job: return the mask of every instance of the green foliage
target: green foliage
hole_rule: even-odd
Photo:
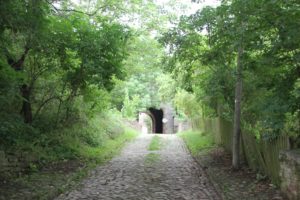
[[[140,99],[138,95],[134,95],[131,100],[129,97],[128,90],[126,92],[124,101],[122,111],[123,116],[129,118],[136,118],[138,108],[140,101]]]
[[[0,7],[1,12],[0,29],[0,87],[0,105],[1,109],[0,126],[1,148],[7,151],[28,151],[38,156],[40,160],[50,160],[81,157],[80,147],[84,144],[93,148],[101,146],[106,140],[117,138],[125,132],[118,117],[114,121],[109,115],[105,121],[98,113],[107,112],[111,105],[111,96],[109,92],[113,87],[113,77],[122,78],[125,74],[123,70],[123,61],[127,56],[127,42],[131,35],[129,28],[115,21],[110,21],[106,16],[98,15],[92,18],[83,13],[77,12],[66,12],[63,16],[53,12],[53,5],[46,1],[24,1],[15,0],[1,2]],[[26,125],[20,115],[20,111],[24,112],[24,104],[30,105],[29,110],[32,114],[32,119]],[[21,85],[26,85],[28,90],[26,99],[20,91]],[[94,121],[98,119],[100,123]]]
[[[34,123],[39,124],[39,120],[43,120],[49,116],[51,122],[55,123],[73,118],[82,111],[89,115],[107,108],[109,105],[109,94],[106,92],[113,88],[112,76],[122,78],[124,74],[122,61],[127,57],[126,48],[127,42],[130,36],[130,32],[129,28],[118,23],[109,21],[106,17],[100,15],[92,19],[83,13],[75,12],[68,13],[68,18],[56,15],[49,11],[52,7],[47,2],[33,3],[36,1],[31,1],[23,2],[15,0],[14,2],[1,2],[1,9],[11,8],[11,12],[3,17],[0,25],[3,30],[0,34],[1,40],[1,49],[0,53],[1,61],[1,70],[5,70],[0,82],[5,85],[4,89],[8,91],[6,96],[0,95],[4,99],[1,103],[6,101],[14,103],[14,113],[20,113],[20,105],[23,99],[13,97],[19,95],[18,85],[26,84],[29,89],[29,99],[33,115],[33,119]],[[83,101],[85,103],[85,109],[77,105],[78,101]]]
[[[160,150],[162,145],[162,142],[160,137],[158,136],[154,136],[151,141],[148,148],[149,151],[153,151]]]
[[[121,2],[116,0],[90,1],[75,2],[70,0],[60,1],[13,0],[0,2],[0,111],[0,142],[2,150],[19,155],[23,152],[27,152],[37,159],[37,163],[33,162],[28,166],[34,171],[41,165],[53,161],[68,159],[105,159],[126,140],[135,136],[124,129],[120,115],[116,110],[110,112],[111,107],[116,107],[126,117],[131,118],[136,117],[137,111],[159,106],[161,102],[171,101],[175,93],[175,82],[170,76],[163,73],[160,67],[165,48],[155,38],[162,30],[166,30],[169,20],[177,18],[174,14],[180,8],[172,2],[162,5],[152,1],[138,1]]]
[[[193,118],[202,115],[201,108],[201,107],[196,98],[194,94],[187,92],[184,90],[179,90],[176,94],[174,99],[176,107],[179,113],[184,117]]]
[[[184,140],[188,148],[193,155],[197,155],[200,151],[206,150],[214,146],[214,140],[212,136],[213,135],[200,133],[199,132],[187,131],[188,132],[183,132],[179,134]]]
[[[173,103],[176,92],[177,86],[175,80],[168,74],[162,74],[156,78],[156,81],[159,86],[158,93],[160,100],[160,101],[164,102]]]
[[[137,112],[145,110],[151,107],[159,107],[162,102],[172,102],[176,89],[176,83],[168,74],[164,74],[160,68],[162,58],[164,53],[163,48],[157,41],[148,35],[141,34],[132,40],[130,44],[129,51],[130,55],[125,62],[125,66],[127,74],[127,78],[123,81],[115,79],[116,85],[112,92],[112,97],[114,105],[120,110],[120,108],[126,117],[136,117]]]
[[[101,162],[106,161],[112,158],[115,154],[119,152],[122,146],[123,147],[126,142],[130,141],[135,138],[138,134],[137,132],[131,129],[126,129],[123,134],[118,134],[120,135],[113,139],[109,139],[103,142],[103,145],[98,147],[85,146],[81,146],[80,150],[79,148],[78,150],[81,156],[88,159],[95,160],[98,162]]]
[[[287,134],[293,137],[298,137],[300,133],[299,134],[300,128],[300,119],[299,121],[300,110],[297,110],[296,112],[292,114],[290,113],[286,113],[286,118],[284,130]]]
[[[261,138],[271,139],[283,132],[290,115],[294,115],[293,121],[299,121],[299,116],[293,114],[299,110],[298,80],[299,76],[299,43],[297,37],[300,33],[299,22],[291,19],[299,16],[299,3],[295,1],[238,1],[222,1],[221,5],[215,8],[207,7],[190,16],[183,16],[177,26],[169,30],[160,40],[170,51],[169,55],[166,59],[167,65],[166,70],[172,73],[183,89],[193,92],[202,106],[202,112],[207,116],[220,116],[229,120],[233,120],[234,100],[234,85],[236,78],[236,58],[240,46],[245,50],[242,56],[243,78],[242,117],[244,126],[254,127],[257,131]]]
[[[9,66],[4,62],[3,63],[0,57],[0,75],[1,73],[0,80],[0,118],[4,120],[6,118],[7,118],[9,114],[18,115],[18,113],[16,113],[16,106],[19,106],[19,102],[21,98],[19,94],[19,90],[20,80],[23,77],[18,74]],[[11,118],[15,118],[12,115]],[[18,116],[14,116],[17,117],[18,119]]]
[[[237,75],[235,71],[238,48],[244,48],[241,58],[243,69],[243,81],[242,114],[243,126],[255,134],[257,139],[273,139],[284,131],[297,140],[299,136],[299,105],[300,99],[299,68],[300,36],[299,11],[299,2],[279,0],[275,1],[263,1],[225,0],[217,8],[207,7],[190,16],[182,16],[178,24],[174,25],[179,12],[182,8],[178,1],[171,1],[167,3],[157,3],[153,1],[140,1],[97,0],[75,2],[70,0],[62,1],[11,0],[0,2],[0,139],[1,149],[15,153],[28,152],[37,157],[40,163],[62,159],[98,158],[100,154],[107,157],[112,148],[116,148],[131,135],[125,131],[119,113],[108,111],[113,107],[122,112],[123,117],[134,118],[138,111],[143,111],[150,107],[158,107],[163,103],[174,103],[180,116],[196,119],[201,115],[208,117],[220,116],[232,121],[234,106],[234,87]],[[210,144],[208,137],[193,133],[182,136],[192,144],[194,152],[206,144]],[[31,169],[35,170],[36,163],[32,163]],[[195,143],[199,140],[205,143]]]
[[[48,133],[40,133],[32,134],[37,130],[29,129],[26,133],[24,127],[21,127],[23,131],[19,137],[15,137],[11,140],[6,140],[4,144],[6,146],[8,141],[11,141],[11,151],[20,152],[26,152],[31,154],[37,158],[39,164],[42,164],[58,160],[81,159],[95,159],[101,161],[112,156],[110,152],[115,152],[115,149],[121,147],[124,142],[135,137],[137,133],[122,126],[121,117],[114,114],[102,114],[93,118],[88,121],[79,123],[68,127],[62,127],[59,129],[54,130]]]
[[[22,143],[25,140],[31,141],[33,138],[38,137],[40,136],[40,132],[36,129],[29,125],[24,123],[22,119],[19,115],[8,115],[4,113],[1,113],[0,118],[1,122],[0,129],[0,139],[1,149],[14,149],[14,148],[18,143]]]

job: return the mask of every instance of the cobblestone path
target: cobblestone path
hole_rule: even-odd
[[[116,157],[106,164],[97,168],[74,190],[68,193],[63,194],[56,199],[59,200],[66,200],[85,199],[94,200],[98,199],[109,200],[121,200],[125,199],[130,200],[218,200],[220,197],[212,186],[203,172],[198,166],[186,149],[185,145],[181,138],[175,135],[159,135],[162,142],[162,146],[160,150],[156,151],[148,151],[148,147],[153,136],[151,133],[147,135],[141,135],[134,141],[125,147],[120,155]]]

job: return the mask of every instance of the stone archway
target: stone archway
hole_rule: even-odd
[[[162,119],[163,121],[163,111],[162,109],[150,108],[148,110],[149,114],[151,117],[153,121],[153,125],[152,128],[153,126],[152,132],[155,133],[163,133],[163,124]]]
[[[174,132],[174,113],[172,107],[168,105],[161,105],[161,108],[158,109],[153,107],[148,108],[147,111],[143,111],[139,113],[139,123],[144,129],[147,128],[147,131],[142,131],[149,133],[149,132],[153,133],[164,134],[173,134]],[[147,117],[149,121],[149,117],[151,118],[152,124],[152,130],[149,130],[149,124],[147,127],[146,120]]]
[[[154,133],[152,132],[156,130],[154,128],[155,126],[155,121],[154,117],[150,112],[146,111],[143,111],[139,112],[139,114],[138,121],[141,127],[141,128],[142,133]],[[151,120],[151,125],[148,124],[149,120],[150,118]]]

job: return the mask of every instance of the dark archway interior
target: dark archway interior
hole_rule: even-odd
[[[162,121],[163,117],[163,111],[161,109],[149,108],[149,111],[154,118],[153,120],[156,121],[153,124],[153,132],[156,133],[163,133],[163,125]]]

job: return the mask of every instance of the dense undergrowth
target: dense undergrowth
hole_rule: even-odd
[[[86,162],[92,162],[99,163],[112,157],[123,145],[127,141],[133,138],[137,135],[137,132],[123,125],[121,116],[110,113],[100,114],[88,120],[78,122],[72,125],[67,125],[54,129],[49,132],[42,132],[42,130],[28,126],[24,123],[20,133],[18,127],[10,127],[10,135],[14,135],[13,139],[5,135],[1,131],[2,138],[7,137],[1,143],[1,150],[12,155],[22,161],[22,165],[25,169],[20,170],[26,170],[35,171],[50,163],[71,160],[80,160]]]
[[[11,171],[7,171],[0,176],[1,180],[5,180],[4,182],[0,181],[0,199],[53,199],[61,193],[74,187],[85,177],[88,175],[91,170],[107,161],[120,152],[121,148],[129,141],[133,139],[138,135],[137,131],[123,125],[121,116],[114,113],[98,114],[88,121],[78,123],[53,130],[48,133],[44,133],[39,132],[39,135],[28,135],[24,134],[19,136],[18,140],[2,142],[1,147],[6,153],[20,159],[24,155],[31,155],[26,159],[22,159],[21,167],[20,171],[15,171],[17,167],[11,167]],[[39,130],[30,127],[29,130],[38,132]]]

